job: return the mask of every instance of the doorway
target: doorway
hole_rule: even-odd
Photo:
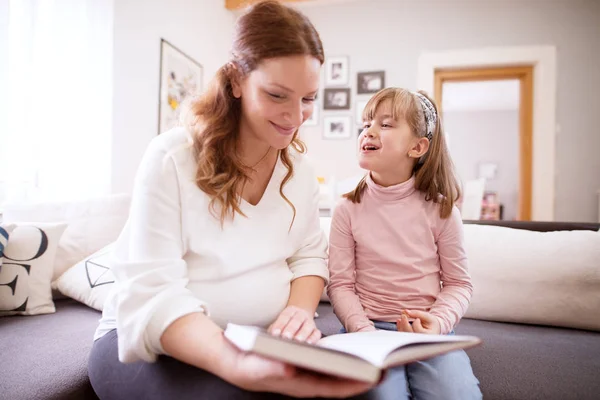
[[[533,66],[521,66],[478,68],[462,68],[434,69],[434,97],[440,110],[440,114],[444,115],[444,98],[445,88],[453,87],[455,90],[461,83],[470,84],[481,82],[507,83],[505,85],[496,85],[495,88],[509,88],[513,81],[518,92],[517,131],[516,145],[517,181],[517,196],[515,216],[516,220],[532,220],[533,137]],[[497,163],[489,162],[478,167],[484,174],[494,174],[497,167]],[[500,90],[494,89],[489,92],[489,96],[499,96]],[[450,145],[452,148],[452,132],[448,132]],[[506,138],[497,137],[498,144]],[[486,87],[493,88],[494,84]],[[497,173],[503,173],[500,169]],[[486,203],[482,199],[482,205]]]

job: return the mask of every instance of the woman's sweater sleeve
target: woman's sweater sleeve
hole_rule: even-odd
[[[306,209],[300,209],[297,218],[303,218],[307,223],[304,239],[299,247],[291,257],[287,260],[289,267],[293,274],[292,280],[305,276],[319,276],[327,283],[329,279],[329,273],[327,265],[327,237],[320,227],[319,218],[319,186],[317,178],[310,165],[306,167],[308,172],[301,183],[306,187],[309,198]]]
[[[187,265],[183,258],[184,251],[182,229],[182,202],[178,179],[177,166],[160,136],[151,142],[142,160],[135,179],[129,218],[113,252],[111,270],[115,276],[117,287],[116,313],[119,360],[123,362],[134,362],[140,360],[154,362],[159,354],[164,354],[160,341],[162,334],[170,324],[184,315],[196,312],[202,312],[208,315],[206,304],[187,289],[188,277]]]

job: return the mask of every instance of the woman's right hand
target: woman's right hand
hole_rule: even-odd
[[[229,343],[224,343],[222,362],[222,378],[246,390],[258,392],[273,392],[295,397],[321,397],[344,398],[356,395],[367,391],[374,386],[373,384],[309,373],[278,361],[268,359],[255,354],[242,352]]]

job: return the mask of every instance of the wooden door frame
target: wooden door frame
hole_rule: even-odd
[[[434,97],[441,114],[442,112],[443,86],[444,82],[464,82],[498,80],[516,79],[520,80],[519,125],[519,195],[517,220],[532,220],[532,196],[533,186],[532,182],[533,170],[533,96],[534,92],[533,83],[534,65],[524,65],[522,66],[488,67],[478,68],[435,68],[434,73]]]

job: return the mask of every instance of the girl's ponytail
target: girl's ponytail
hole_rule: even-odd
[[[353,203],[360,203],[362,195],[367,185],[366,180],[367,175],[364,175],[357,185],[356,188],[349,192],[343,195],[343,197],[349,200]]]
[[[437,116],[435,125],[428,152],[416,166],[414,171],[416,184],[415,185],[418,190],[425,193],[426,199],[440,204],[440,214],[441,218],[447,218],[451,215],[453,207],[461,195],[461,189],[455,174],[454,167],[447,145],[441,119],[436,104],[425,92],[419,91],[418,93],[427,98],[434,108]],[[417,98],[417,104],[421,101]]]

